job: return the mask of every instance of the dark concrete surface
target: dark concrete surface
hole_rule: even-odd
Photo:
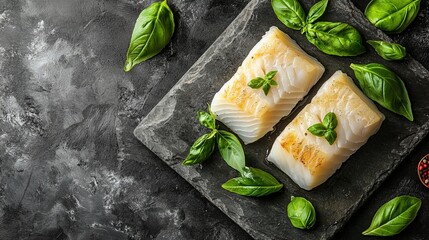
[[[134,22],[140,11],[154,1],[118,0],[0,0],[0,239],[249,239],[250,237],[133,137],[132,132],[140,119],[146,115],[208,47],[249,1],[243,0],[191,0],[169,1],[175,14],[177,27],[171,44],[157,57],[137,66],[131,73],[125,74],[122,70],[126,51]],[[350,221],[336,239],[364,239],[359,233],[368,226],[371,216],[382,203],[400,194],[412,194],[423,199],[423,207],[416,221],[396,239],[427,239],[429,191],[419,184],[415,170],[417,162],[429,149],[427,137]],[[429,11],[427,3],[423,1],[421,12],[415,22],[403,33],[392,37],[403,45],[428,69]]]

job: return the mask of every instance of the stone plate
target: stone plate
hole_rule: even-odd
[[[368,52],[358,57],[337,57],[324,54],[314,47],[299,32],[284,27],[272,11],[270,0],[253,0],[205,53],[146,117],[135,130],[135,136],[172,168],[251,235],[257,239],[329,239],[338,231],[357,209],[406,156],[422,139],[427,133],[429,128],[428,119],[429,99],[425,95],[429,85],[429,72],[416,61],[409,56],[402,62],[385,62],[368,47]],[[264,198],[248,198],[229,193],[221,188],[221,184],[238,175],[223,162],[218,154],[214,154],[212,158],[200,166],[186,167],[181,164],[194,140],[207,131],[197,123],[196,111],[204,109],[224,83],[229,80],[250,50],[273,24],[291,36],[305,51],[319,60],[326,68],[325,73],[306,98],[297,106],[289,117],[285,118],[277,125],[276,129],[258,141],[245,147],[247,165],[260,168],[271,173],[285,185],[284,189],[278,193]],[[323,83],[337,70],[341,70],[354,77],[349,65],[353,63],[382,62],[399,74],[407,86],[413,107],[415,120],[411,122],[378,106],[387,117],[378,133],[374,136],[360,149],[325,183],[311,191],[302,190],[283,173],[265,160],[267,154],[273,142],[282,130],[311,99]],[[371,25],[357,8],[348,0],[331,0],[327,11],[321,20],[346,22],[358,28],[365,39],[390,39]],[[314,228],[308,231],[303,231],[292,227],[284,211],[292,195],[305,197],[314,204],[317,212],[317,222]],[[306,11],[316,1],[301,1]]]

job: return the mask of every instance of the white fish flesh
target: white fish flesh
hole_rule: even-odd
[[[324,83],[310,103],[291,121],[275,141],[267,160],[272,162],[292,179],[296,183],[303,189],[310,190],[326,181],[334,172],[374,134],[378,131],[384,119],[384,115],[379,111],[372,101],[367,98],[357,87],[349,77],[344,73],[337,71],[331,78]],[[314,135],[307,130],[311,125],[322,122],[325,115],[330,112],[334,112],[337,118],[338,124],[335,130],[338,136],[332,146],[324,137],[318,137]]]
[[[302,50],[293,39],[276,27],[272,27],[254,47],[238,69],[234,76],[216,93],[211,104],[211,108],[217,118],[232,130],[242,139],[245,144],[251,143],[257,140],[273,129],[274,125],[279,122],[281,118],[289,114],[296,104],[306,96],[311,87],[317,82],[324,72],[324,68],[322,64]],[[272,86],[267,96],[263,93],[262,89],[253,89],[247,86],[248,82],[257,77],[264,77],[269,71],[278,71],[273,79],[277,82],[278,86]]]

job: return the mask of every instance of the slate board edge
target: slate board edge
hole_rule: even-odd
[[[167,121],[174,112],[175,108],[175,99],[171,98],[179,90],[181,85],[186,83],[187,80],[192,79],[193,75],[198,73],[200,69],[204,67],[207,59],[217,51],[221,50],[223,46],[231,43],[228,39],[235,39],[231,37],[237,34],[236,29],[240,29],[239,26],[245,25],[252,16],[253,9],[262,1],[258,0],[252,0],[201,57],[195,63],[157,105],[170,106],[166,109],[157,109],[156,105],[141,122],[138,127],[134,130],[134,135],[161,159],[165,162],[216,206],[247,232],[256,239],[271,239],[270,237],[259,232],[253,231],[251,227],[239,220],[239,216],[233,212],[228,211],[228,208],[221,201],[217,201],[204,192],[201,187],[190,180],[192,175],[200,175],[194,168],[187,168],[184,172],[184,168],[176,168],[177,164],[169,165],[165,159],[172,160],[177,158],[174,153],[161,145],[154,142],[154,131],[160,123]],[[429,129],[429,122],[419,127],[417,134],[410,135],[406,139],[402,140],[400,145],[403,146],[403,150],[398,153],[393,154],[398,156],[392,162],[392,168],[390,168],[380,176],[368,192],[351,207],[341,222],[331,227],[325,235],[323,239],[328,239],[334,236],[338,231],[347,221],[380,186],[386,179],[399,165],[421,141],[428,133]],[[428,76],[429,71],[423,67],[420,63],[412,58],[411,65],[415,68],[411,69],[418,74]],[[346,0],[351,8],[350,11],[356,14],[356,23],[359,24],[359,21],[367,21],[362,13],[350,0]],[[390,37],[374,27],[367,31],[377,31],[378,35],[381,39],[388,41],[392,41]],[[163,121],[151,122],[146,120],[150,118],[155,119],[160,119]]]

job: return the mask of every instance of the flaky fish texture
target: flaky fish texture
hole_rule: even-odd
[[[377,108],[372,101],[367,98],[357,87],[349,77],[344,73],[337,71],[331,78],[324,83],[310,103],[291,121],[275,141],[267,159],[272,162],[292,179],[296,183],[303,189],[310,190],[323,183],[354,153],[362,146],[366,143],[369,138],[378,131],[385,117]],[[338,136],[332,146],[324,137],[319,137],[314,135],[307,130],[311,125],[322,122],[325,115],[330,112],[336,113],[338,124],[335,130]]]
[[[216,93],[211,104],[211,108],[217,118],[232,130],[242,139],[245,144],[251,143],[257,140],[273,129],[274,125],[279,122],[282,117],[287,116],[299,101],[303,99],[311,88],[320,78],[324,72],[324,68],[322,64],[302,50],[293,39],[276,27],[272,27],[254,47],[238,69],[234,76]],[[274,78],[279,86],[272,86],[267,96],[263,93],[262,89],[253,89],[248,86],[248,82],[257,77],[264,77],[269,71],[278,71]]]

